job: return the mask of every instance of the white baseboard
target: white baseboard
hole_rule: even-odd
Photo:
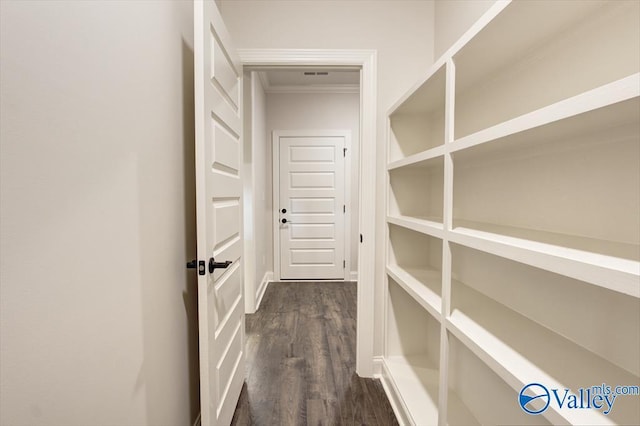
[[[391,375],[382,357],[375,357],[380,359],[381,372],[380,377],[381,383],[400,426],[410,425],[412,424],[411,417],[406,407]],[[376,359],[374,363],[378,360]],[[374,368],[375,370],[375,363]]]
[[[273,271],[266,271],[262,279],[259,287],[256,293],[256,301],[255,310],[257,311],[259,308],[263,297],[269,282],[273,281]]]
[[[199,413],[193,425],[194,426],[201,426],[201,413]]]
[[[350,274],[350,281],[358,281],[358,271],[351,271]]]

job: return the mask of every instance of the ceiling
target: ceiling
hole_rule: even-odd
[[[305,69],[303,70],[268,70],[260,73],[263,85],[267,92],[347,92],[354,93],[359,91],[359,86],[360,74],[359,70],[342,70],[320,69]]]

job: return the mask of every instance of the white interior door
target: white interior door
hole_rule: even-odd
[[[194,30],[196,146],[197,249],[200,269],[198,280],[199,336],[201,418],[202,426],[228,425],[232,418],[244,380],[244,313],[242,268],[241,207],[242,185],[239,169],[241,162],[241,65],[230,43],[228,32],[213,1],[194,1]]]
[[[314,136],[276,133],[273,138],[278,145],[278,193],[276,206],[279,210],[278,219],[280,274],[281,279],[344,279],[346,266],[345,245],[347,238],[345,230],[345,164],[346,150],[348,143],[348,132],[316,132]]]

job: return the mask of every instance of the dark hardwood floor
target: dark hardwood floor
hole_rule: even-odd
[[[281,426],[300,425],[398,425],[379,380],[360,378],[355,372],[356,302],[356,283],[305,283],[287,282],[269,284],[258,312],[246,317],[247,353],[246,380],[231,425]]]

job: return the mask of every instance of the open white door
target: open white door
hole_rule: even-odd
[[[201,420],[203,426],[228,425],[232,418],[243,383],[245,366],[244,351],[244,313],[242,268],[241,207],[242,184],[239,172],[241,161],[241,65],[230,43],[229,35],[214,1],[195,0],[194,5],[194,19],[196,178],[197,248],[199,263],[198,292]]]

